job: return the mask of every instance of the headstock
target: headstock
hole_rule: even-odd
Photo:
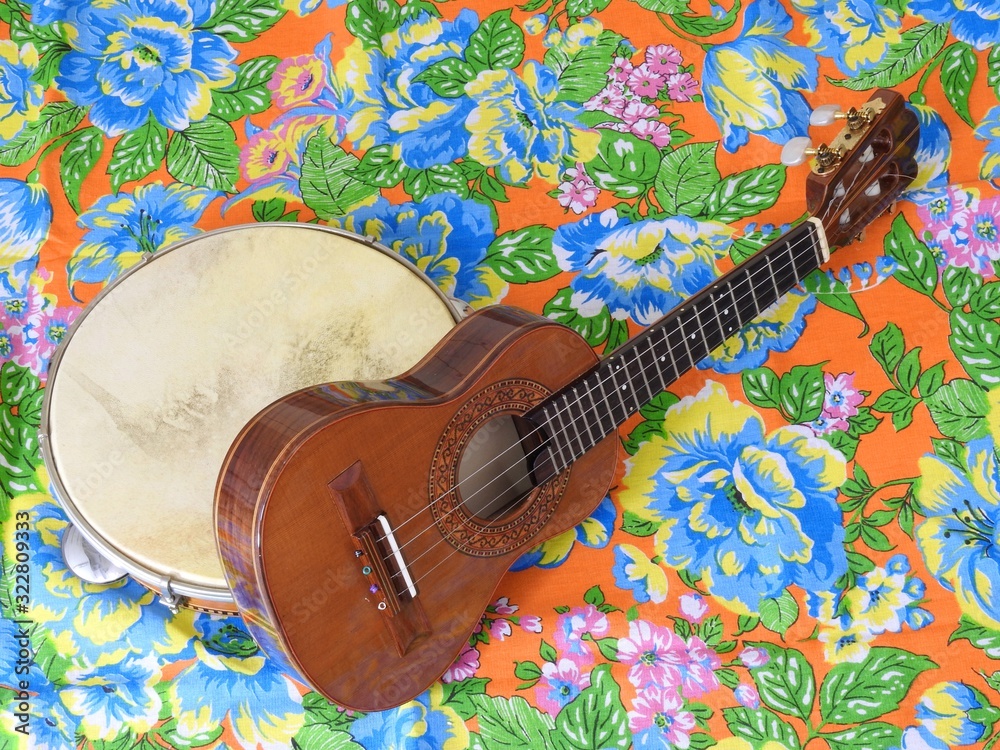
[[[814,149],[808,148],[808,139],[798,138],[788,142],[782,154],[782,161],[789,165],[801,163],[811,156],[812,173],[807,177],[806,190],[807,207],[810,213],[822,221],[830,247],[848,244],[865,226],[885,211],[916,176],[917,165],[913,157],[919,138],[919,125],[915,114],[906,108],[902,96],[890,90],[878,89],[862,107],[843,113],[828,105],[816,109],[810,122],[815,125],[830,125],[837,119],[845,119],[846,125],[830,144]]]

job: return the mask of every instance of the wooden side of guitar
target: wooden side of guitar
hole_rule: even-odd
[[[593,366],[598,359],[584,339],[565,327],[514,308],[492,307],[466,318],[410,372],[382,383],[332,384],[296,392],[265,409],[241,432],[225,461],[217,488],[216,517],[220,550],[233,595],[253,636],[272,655],[282,652],[291,666],[327,698],[346,707],[368,711],[395,706],[425,689],[450,666],[475,628],[506,570],[526,549],[581,522],[604,497],[617,465],[618,438],[612,434],[519,506],[495,521],[513,541],[502,554],[461,552],[445,539],[430,511],[432,466],[458,437],[448,434],[457,414],[482,408],[505,411],[483,394],[503,393],[507,383],[517,393],[551,393]],[[376,606],[334,493],[337,486],[360,486],[357,478],[394,527],[419,595],[403,609],[417,637],[401,645]],[[518,513],[550,485],[557,501],[541,530],[531,531],[531,513]],[[518,536],[520,523],[531,532]]]

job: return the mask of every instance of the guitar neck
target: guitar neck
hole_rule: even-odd
[[[611,433],[638,410],[778,300],[830,257],[821,222],[812,218],[793,229],[689,299],[615,351],[574,382],[548,397],[526,416],[549,435],[549,454],[555,470],[561,471]]]

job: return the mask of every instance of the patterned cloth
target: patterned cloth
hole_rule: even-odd
[[[951,0],[539,0],[497,9],[500,3],[358,0],[7,0],[0,9],[0,507],[3,559],[0,632],[0,747],[85,748],[599,748],[935,748],[994,745],[1000,730],[1000,459],[1000,281],[1000,193],[1000,3]],[[260,653],[238,619],[170,611],[138,583],[82,584],[63,564],[59,546],[67,517],[51,497],[36,438],[49,361],[84,306],[145,254],[218,227],[259,221],[315,221],[375,237],[419,266],[443,291],[472,305],[514,304],[574,327],[600,352],[609,351],[804,216],[806,169],[779,166],[781,145],[806,132],[810,110],[827,102],[858,106],[879,86],[899,90],[921,122],[918,179],[894,215],[880,219],[813,277],[622,427],[622,458],[612,490],[585,523],[521,556],[456,662],[428,692],[396,709],[364,715],[332,706]]]

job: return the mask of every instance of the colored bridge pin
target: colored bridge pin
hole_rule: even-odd
[[[369,589],[372,594],[378,593],[379,589],[379,588],[377,584],[372,584]]]
[[[371,574],[372,570],[373,569],[369,566],[364,566],[362,569],[363,574],[367,576]]]
[[[363,551],[359,549],[356,549],[354,553],[356,558],[359,558],[363,556]]]

